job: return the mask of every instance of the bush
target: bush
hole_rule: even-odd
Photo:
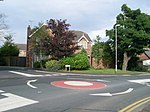
[[[89,68],[90,66],[88,58],[86,54],[84,53],[80,53],[76,55],[75,54],[74,61],[74,69],[79,70],[85,70]]]
[[[36,68],[41,68],[41,64],[40,61],[36,61],[35,63],[34,61],[33,67]]]
[[[74,64],[74,60],[73,57],[68,57],[61,59],[60,62],[61,69],[65,68],[65,65],[71,65],[71,69],[73,69]]]
[[[56,71],[60,69],[60,66],[59,61],[55,60],[49,60],[51,61],[47,61],[45,65],[47,69],[47,70],[52,71]]]
[[[47,61],[49,60],[47,59],[43,60],[34,62],[33,67],[36,68],[46,68],[46,66],[45,66]],[[42,67],[41,65],[42,62]]]
[[[45,68],[46,68],[46,62],[50,60],[48,59],[44,59],[46,60],[42,60],[42,67]]]
[[[131,71],[137,71],[142,72],[146,72],[149,71],[145,68],[141,67],[137,66],[139,67],[132,68]]]
[[[71,69],[78,70],[84,70],[89,69],[90,66],[87,55],[85,54],[87,53],[80,53],[76,54],[71,57],[67,57],[60,60],[61,66],[63,68],[65,68],[65,65],[71,65]]]

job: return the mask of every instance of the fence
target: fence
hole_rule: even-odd
[[[0,61],[0,66],[12,66],[25,67],[26,65],[26,57],[0,57],[1,58]]]

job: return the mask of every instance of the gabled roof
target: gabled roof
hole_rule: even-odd
[[[44,23],[42,25],[29,35],[29,37],[31,37],[36,33],[42,28],[48,26],[46,25],[48,24]]]
[[[92,41],[87,33],[80,31],[72,30],[72,32],[78,37],[75,38],[75,42],[76,41],[80,40],[82,36],[85,36],[88,41],[92,42]]]
[[[92,42],[92,41],[87,33],[80,31],[75,30],[71,30],[77,37],[76,36],[75,41],[78,41],[84,37],[88,42]],[[37,29],[28,36],[31,37],[41,29],[43,27],[48,25],[44,23],[41,27]]]
[[[149,51],[145,51],[145,53],[150,60],[150,49]]]

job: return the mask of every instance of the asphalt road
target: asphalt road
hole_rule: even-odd
[[[150,75],[145,75],[123,76],[96,76],[68,73],[53,73],[30,70],[24,69],[20,70],[14,69],[16,70],[10,69],[12,70],[1,70],[0,73],[0,112],[4,111],[11,112],[119,112],[138,112],[143,110],[143,108],[147,106],[150,102]]]

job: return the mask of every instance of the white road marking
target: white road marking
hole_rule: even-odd
[[[89,80],[102,82],[112,82],[110,81],[98,79],[92,79],[80,78],[66,78],[69,79],[74,79],[85,80]]]
[[[1,93],[6,91],[0,90],[0,94]]]
[[[36,89],[34,88],[38,88],[36,87],[32,85],[31,86],[31,82],[36,82],[37,80],[38,79],[34,80],[31,80],[27,82],[27,85],[30,87]]]
[[[15,74],[17,74],[28,77],[43,77],[45,75],[36,75],[24,73],[15,71],[8,71]]]
[[[98,79],[95,81],[106,82],[110,82],[112,81],[102,80]]]
[[[150,79],[139,79],[135,80],[127,80],[130,82],[136,83],[148,86],[150,86],[149,82],[150,84]]]
[[[50,74],[38,75],[29,74],[21,72],[13,71],[9,71],[9,72],[20,75],[28,77],[41,77],[54,76],[58,76],[63,75],[59,73],[57,74]]]
[[[93,83],[81,81],[65,81],[64,84],[65,84],[73,86],[92,86],[93,84]]]
[[[125,94],[129,93],[133,91],[133,88],[129,88],[129,89],[123,92],[115,93],[103,93],[91,94],[89,95],[98,96],[112,96]]]
[[[16,95],[9,93],[2,93],[4,94],[0,94],[2,95],[6,97],[7,98],[4,98],[0,99],[0,112],[1,112],[13,109],[25,106],[37,103],[39,102],[34,100],[29,99]]]

